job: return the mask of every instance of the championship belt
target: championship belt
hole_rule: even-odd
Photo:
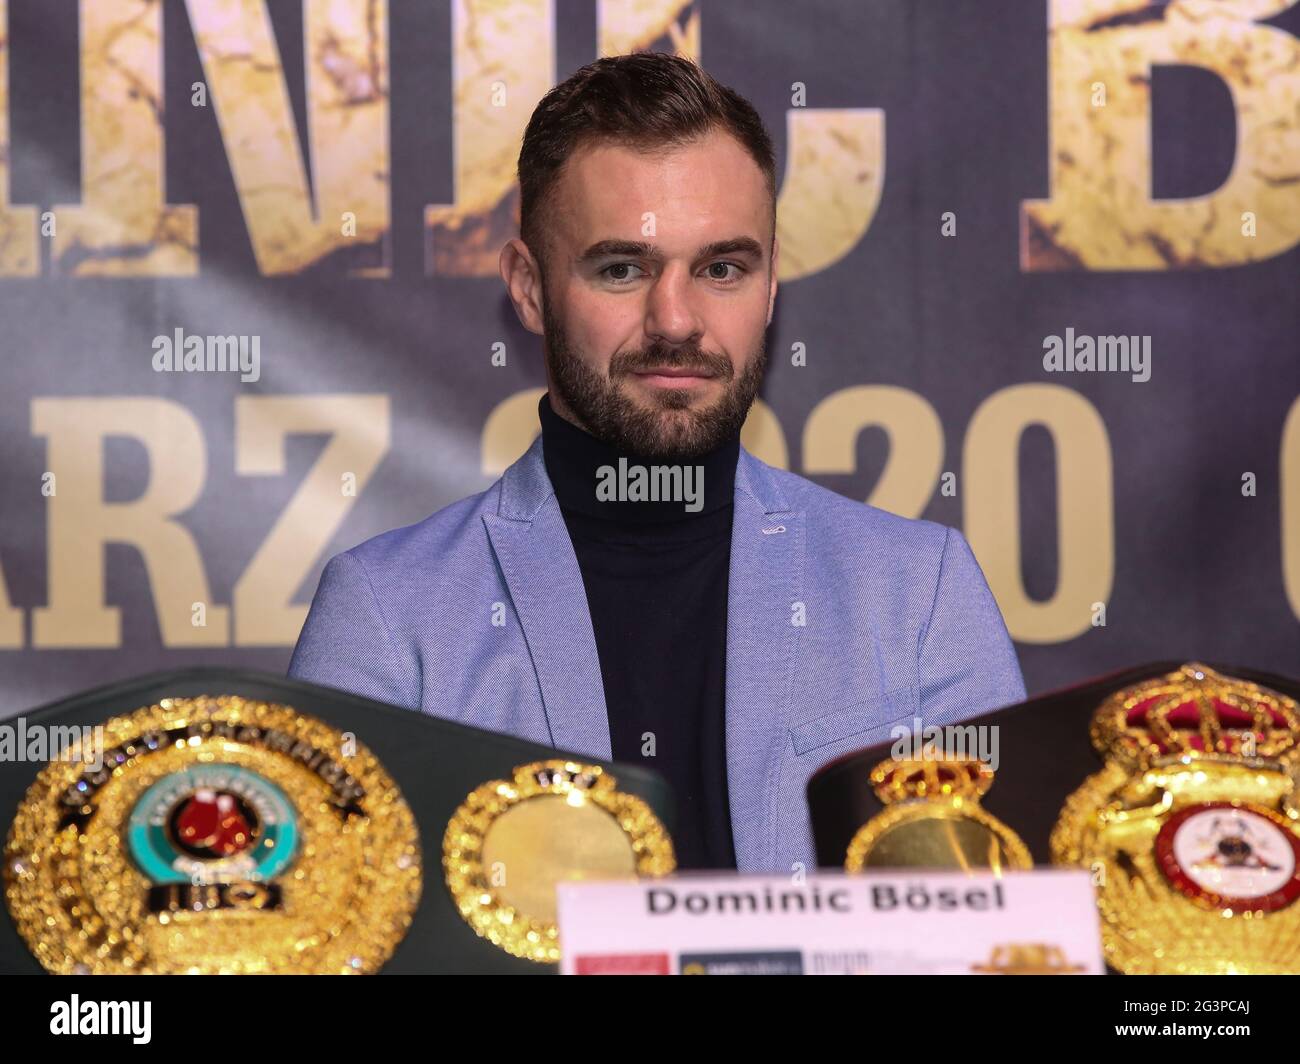
[[[52,760],[28,790],[10,830],[4,864],[6,901],[15,926],[42,965],[54,973],[370,973],[379,969],[405,934],[421,894],[421,857],[414,819],[400,792],[374,756],[350,737],[285,705],[228,696],[169,698],[108,721],[92,749],[76,749],[77,760]]]
[[[1092,869],[1096,880],[1105,958],[1112,967],[1127,973],[1296,973],[1300,967],[1300,825],[1295,776],[1300,725],[1300,703],[1265,687],[1219,674],[1200,664],[1192,664],[1112,695],[1095,711],[1090,738],[1106,764],[1067,799],[1050,839],[1053,861]]]
[[[1015,832],[980,806],[979,799],[993,784],[994,771],[982,760],[958,756],[944,756],[919,759],[890,759],[880,762],[870,773],[872,788],[886,808],[859,828],[848,845],[844,866],[848,873],[874,868],[1029,869],[1034,865],[1028,849]]]
[[[676,866],[670,836],[645,800],[618,789],[616,778],[598,766],[563,760],[546,760],[514,768],[512,781],[492,780],[473,790],[452,817],[444,835],[443,862],[447,887],[461,915],[477,934],[513,955],[546,964],[560,960],[555,887],[560,880],[632,878],[670,874]]]

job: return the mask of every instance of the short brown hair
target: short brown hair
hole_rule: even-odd
[[[764,176],[771,196],[773,223],[775,227],[776,179],[772,141],[757,111],[744,97],[720,83],[693,61],[670,53],[640,52],[595,60],[549,91],[534,110],[525,132],[517,164],[520,193],[520,236],[540,263],[544,253],[541,226],[547,198],[570,155],[587,142],[608,140],[646,151],[683,144],[718,129],[733,135],[754,159]]]

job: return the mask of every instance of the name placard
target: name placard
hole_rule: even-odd
[[[562,882],[556,887],[563,974],[1103,974],[1095,891],[1087,871],[1044,869],[1009,873],[879,872],[856,875],[821,871],[794,881],[791,877],[687,873],[660,879]]]

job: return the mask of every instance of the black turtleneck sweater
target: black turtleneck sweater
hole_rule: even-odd
[[[684,501],[634,501],[597,498],[598,471],[603,465],[618,471],[620,456],[629,464],[649,467],[666,463],[621,453],[555,414],[544,395],[539,405],[545,464],[572,541],[584,584],[599,657],[614,760],[646,765],[666,776],[677,797],[678,821],[673,837],[679,868],[736,868],[730,819],[725,751],[725,679],[728,578],[738,437],[688,464],[703,467],[703,503],[697,512],[686,511]]]

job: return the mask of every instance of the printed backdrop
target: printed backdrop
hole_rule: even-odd
[[[122,676],[198,662],[284,670],[324,561],[332,554],[484,488],[531,440],[544,373],[538,339],[520,329],[496,275],[497,252],[516,226],[514,167],[522,128],[544,91],[595,56],[649,48],[686,53],[756,103],[779,149],[781,286],[769,339],[772,367],[744,438],[754,452],[848,496],[961,528],[972,542],[1016,639],[1031,693],[1145,660],[1188,656],[1300,674],[1300,252],[1300,10],[1284,0],[698,0],[10,0],[0,9],[0,637],[0,716]],[[244,352],[247,372],[216,368]]]

